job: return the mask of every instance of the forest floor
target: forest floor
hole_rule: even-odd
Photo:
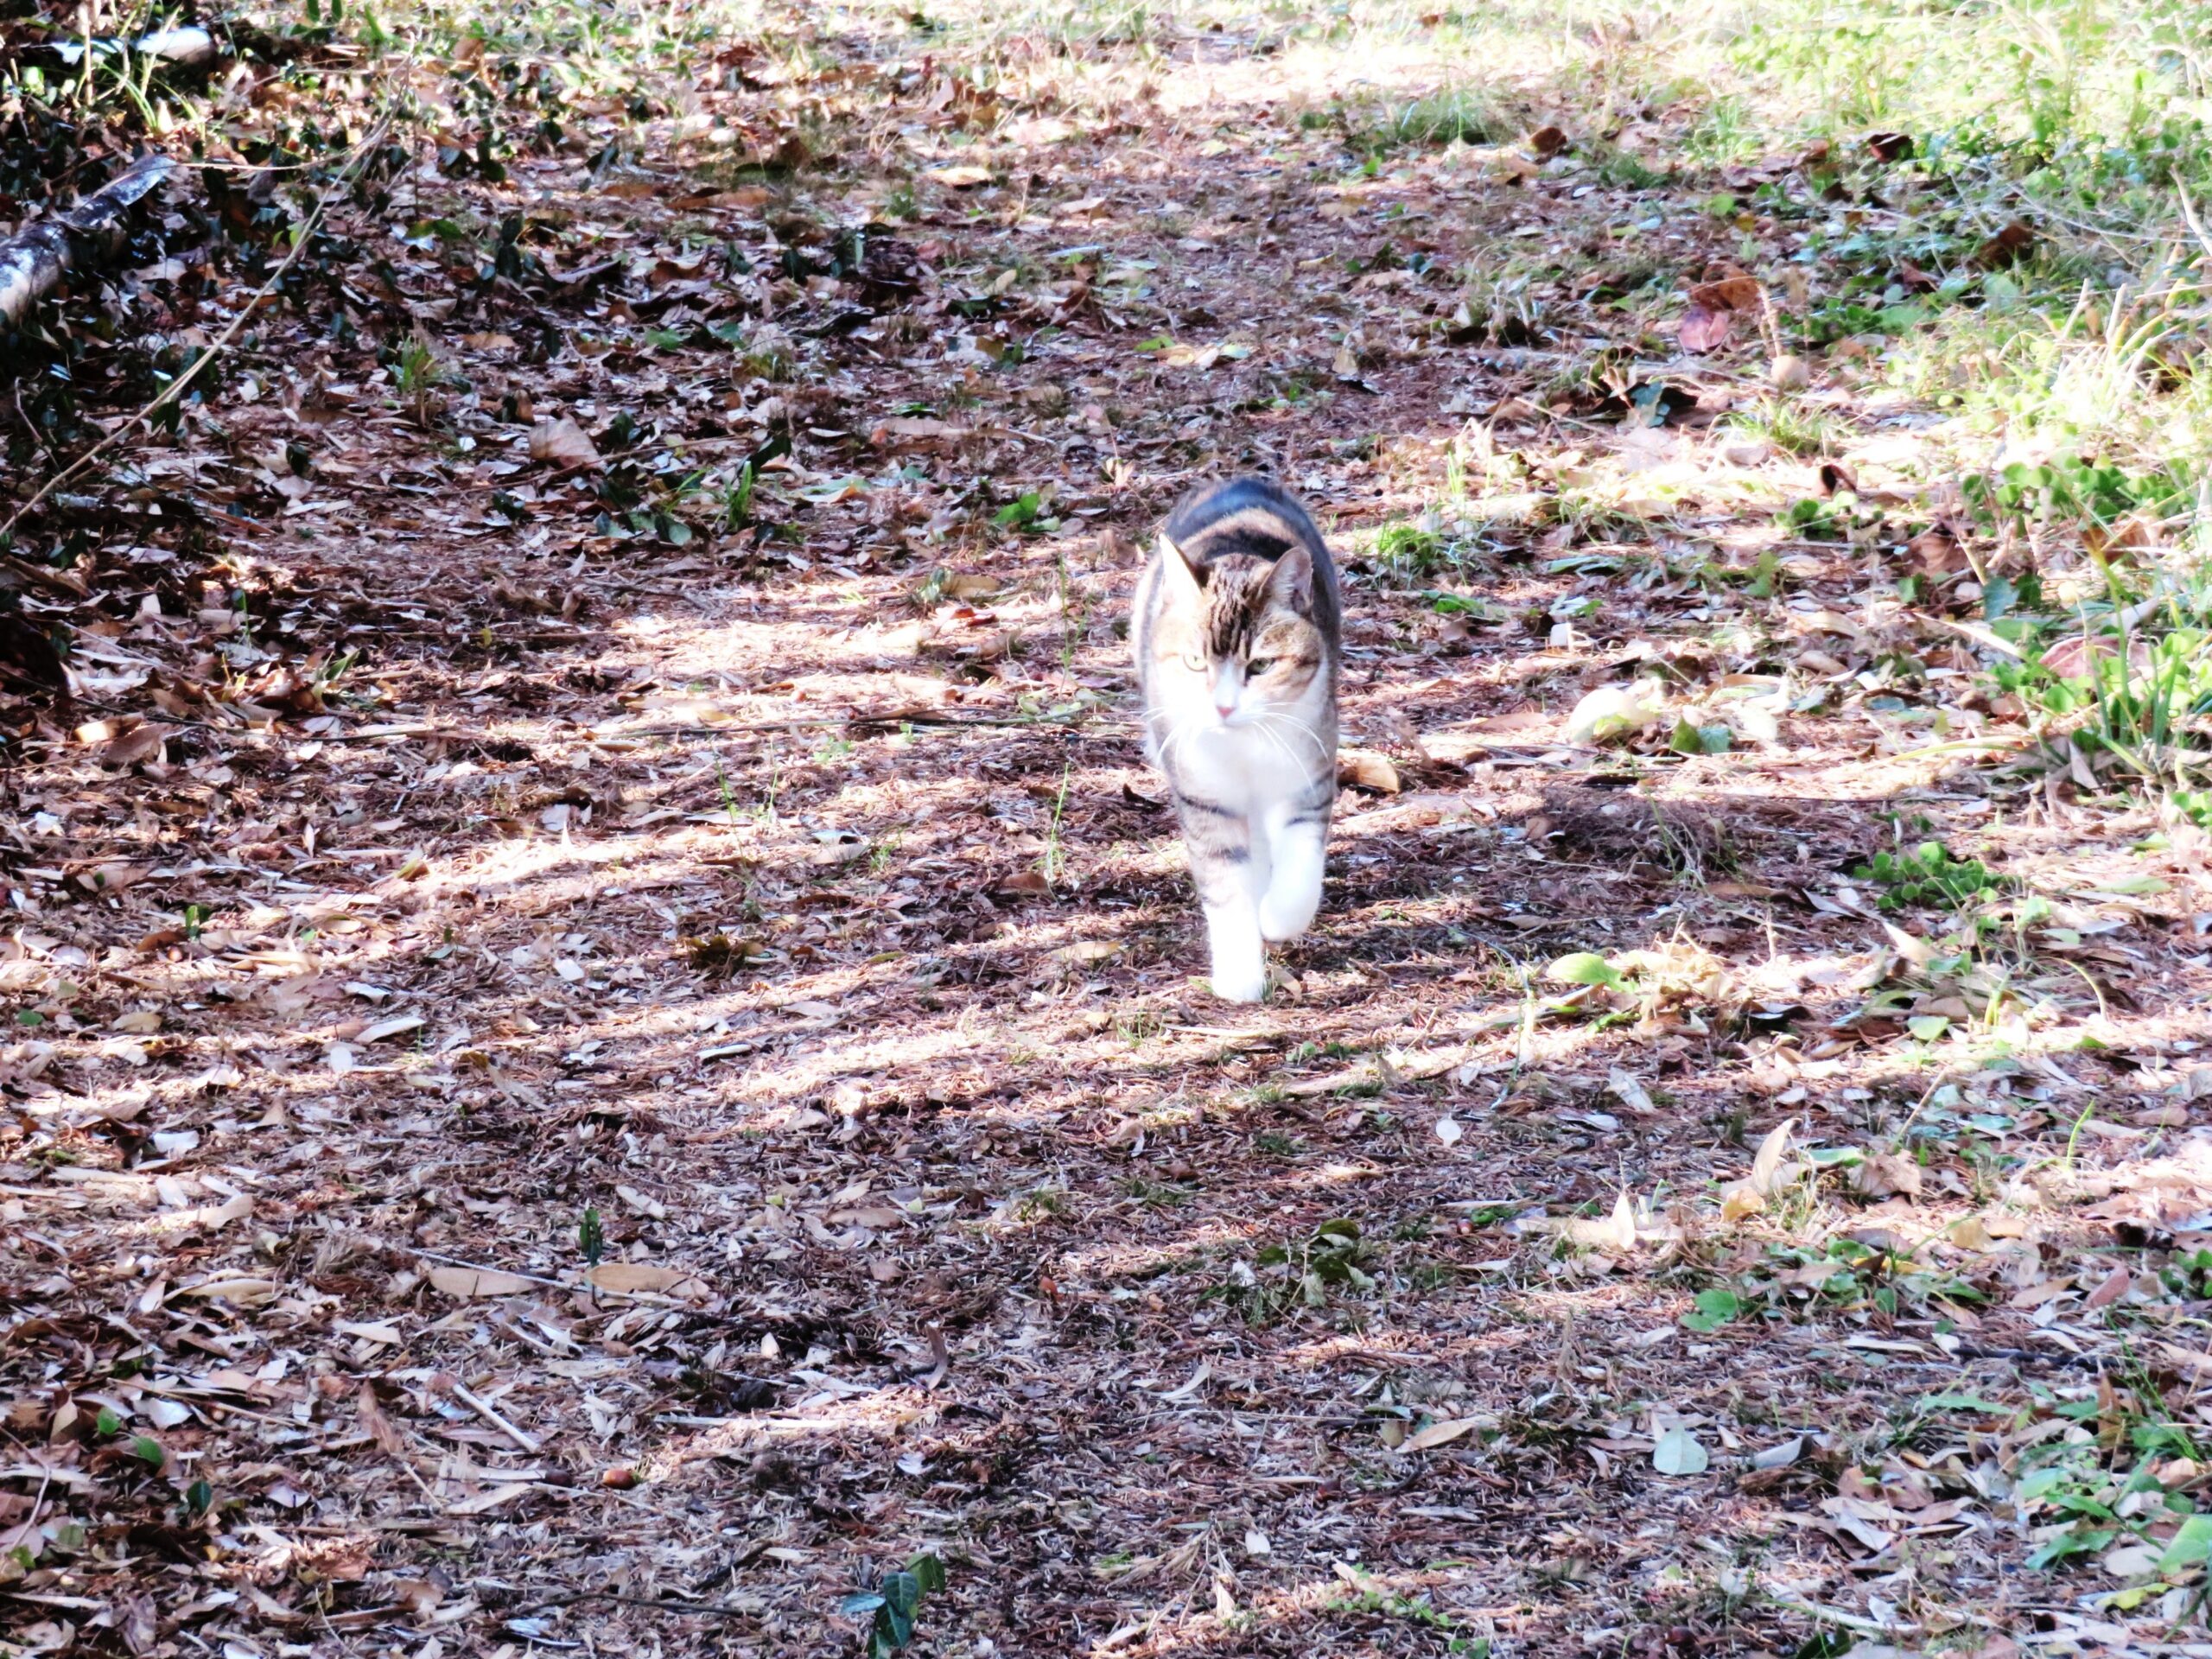
[[[1834,321],[1848,276],[1975,306],[2028,233],[1960,208],[1887,142],[1655,172],[1669,120],[1526,105],[1506,135],[1466,143],[1419,41],[1358,60],[1373,102],[1345,105],[1344,49],[1193,27],[1084,63],[1011,34],[987,87],[918,32],[816,34],[809,68],[734,42],[629,150],[518,155],[494,180],[416,147],[370,198],[339,194],[293,305],[264,308],[181,424],[48,514],[23,609],[68,620],[80,709],[24,715],[8,777],[4,1230],[8,1650],[232,1655],[857,1654],[870,1619],[931,1655],[2202,1653],[2212,1338],[2212,898],[2202,831],[1999,671],[2022,658],[1991,594],[2094,569],[2073,541],[1960,489],[1992,445],[1884,374],[1904,341]],[[1123,632],[1131,584],[1162,512],[1193,483],[1247,469],[1285,478],[1309,501],[1347,570],[1346,766],[1323,914],[1260,1007],[1213,1000],[1178,842],[1139,744]],[[109,296],[212,340],[257,290],[183,250]],[[2106,518],[2094,545],[2156,547],[2156,522]]]

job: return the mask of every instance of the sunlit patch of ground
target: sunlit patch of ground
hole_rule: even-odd
[[[2030,732],[1995,691],[1981,607],[1929,601],[1909,532],[1942,511],[1980,429],[1884,381],[1938,372],[1856,328],[1790,402],[1751,321],[1727,353],[1678,348],[1676,289],[1743,257],[1790,318],[1810,229],[1853,234],[1910,206],[1828,201],[1782,149],[1737,141],[1711,108],[1657,100],[1660,74],[1724,62],[1732,30],[1660,42],[1542,16],[1498,77],[1503,14],[1201,27],[1110,17],[846,18],[818,49],[856,74],[913,71],[893,121],[825,113],[814,162],[762,184],[682,143],[718,198],[683,210],[747,257],[743,323],[791,355],[774,378],[641,334],[700,236],[674,229],[670,120],[619,197],[567,158],[520,167],[508,192],[426,180],[425,196],[572,213],[561,257],[638,259],[637,289],[578,301],[563,327],[627,356],[456,357],[562,409],[665,419],[710,468],[779,433],[747,526],[673,541],[602,535],[588,480],[528,473],[536,522],[476,534],[474,462],[346,537],[326,524],[264,555],[372,647],[328,721],[212,722],[154,767],[103,774],[61,747],[19,777],[9,1160],[1,1172],[19,1522],[86,1522],[91,1546],[41,1534],[16,1592],[43,1619],[157,1599],[156,1646],[847,1655],[862,1641],[840,1599],[924,1552],[944,1562],[914,1650],[946,1654],[1679,1654],[2152,1639],[2201,1586],[2208,1101],[2203,833],[2075,770],[1999,772]],[[1214,1001],[1161,789],[1142,767],[1120,619],[1157,516],[1193,480],[1257,465],[1292,478],[1336,536],[1351,600],[1346,734],[1388,764],[1346,786],[1323,917],[1260,1008]],[[879,304],[782,256],[877,213],[930,271],[913,296]],[[429,462],[419,428],[343,414],[319,428],[363,476]],[[1586,693],[1645,681],[1665,709],[1634,742],[1567,730]],[[1673,148],[1702,170],[1647,177],[1622,158]]]

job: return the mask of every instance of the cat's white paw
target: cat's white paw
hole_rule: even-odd
[[[1211,978],[1211,988],[1217,997],[1226,1001],[1243,1003],[1255,1003],[1264,1000],[1266,989],[1266,972],[1262,966],[1255,969],[1239,969],[1225,972],[1217,967]]]
[[[1262,938],[1277,944],[1298,938],[1311,926],[1322,896],[1319,881],[1309,884],[1277,883],[1262,899],[1256,912]]]
[[[1215,995],[1225,1001],[1238,1002],[1256,1002],[1263,1000],[1268,983],[1264,948],[1256,933],[1247,943],[1241,939],[1231,943],[1217,940],[1212,953],[1211,982]]]

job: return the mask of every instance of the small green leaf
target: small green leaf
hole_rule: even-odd
[[[1910,1017],[1907,1021],[1908,1030],[1916,1040],[1924,1043],[1932,1043],[1942,1036],[1949,1028],[1951,1021],[1947,1017],[1933,1015]]]
[[[2212,1515],[2192,1515],[2186,1518],[2158,1562],[2158,1571],[2164,1575],[2212,1561]]]
[[[2085,1530],[2076,1526],[2055,1536],[2037,1550],[2027,1559],[2026,1565],[2031,1570],[2040,1571],[2056,1561],[2075,1554],[2094,1554],[2102,1550],[2120,1535],[2115,1529]]]
[[[884,1596],[872,1592],[856,1592],[845,1596],[839,1604],[840,1616],[850,1618],[870,1616],[885,1605]]]
[[[210,1483],[203,1478],[194,1482],[186,1491],[186,1503],[188,1510],[194,1516],[204,1516],[213,1506],[213,1491]]]
[[[111,1438],[120,1433],[122,1426],[121,1419],[112,1408],[103,1406],[97,1414],[94,1425],[95,1433],[102,1439]]]
[[[165,1452],[159,1443],[149,1437],[143,1436],[135,1437],[130,1445],[130,1455],[148,1465],[150,1469],[159,1471],[164,1465],[166,1459]]]
[[[1726,724],[1695,725],[1684,719],[1678,719],[1669,739],[1669,747],[1674,752],[1686,755],[1715,754],[1726,753],[1733,747],[1733,730]]]
[[[909,1561],[907,1569],[914,1577],[925,1593],[941,1593],[946,1587],[945,1570],[940,1559],[933,1554],[925,1553],[915,1556]]]
[[[1681,1316],[1679,1322],[1684,1329],[1695,1332],[1709,1332],[1737,1318],[1742,1311],[1740,1300],[1733,1291],[1725,1287],[1700,1291],[1695,1298],[1695,1311]]]
[[[1927,1411],[1966,1411],[1993,1414],[2001,1414],[2004,1408],[1978,1395],[1955,1392],[1931,1394],[1922,1400],[1921,1409]]]
[[[1547,976],[1555,982],[1620,988],[1625,982],[1621,975],[1603,957],[1593,952],[1570,953],[1554,961],[1547,970]]]
[[[2158,876],[2146,874],[2139,874],[2099,884],[2094,891],[2127,895],[2147,895],[2163,893],[2169,890],[2169,885]]]
[[[922,1592],[918,1576],[909,1571],[899,1570],[886,1574],[880,1587],[886,1605],[897,1617],[910,1619],[918,1605]]]

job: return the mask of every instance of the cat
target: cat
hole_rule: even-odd
[[[1325,540],[1302,506],[1279,484],[1248,476],[1193,491],[1171,512],[1136,592],[1132,631],[1148,755],[1168,783],[1207,928],[1213,992],[1228,1001],[1259,1001],[1267,991],[1266,944],[1297,938],[1313,921],[1321,899],[1328,827],[1336,790],[1337,696],[1341,657],[1341,606],[1338,575]]]

